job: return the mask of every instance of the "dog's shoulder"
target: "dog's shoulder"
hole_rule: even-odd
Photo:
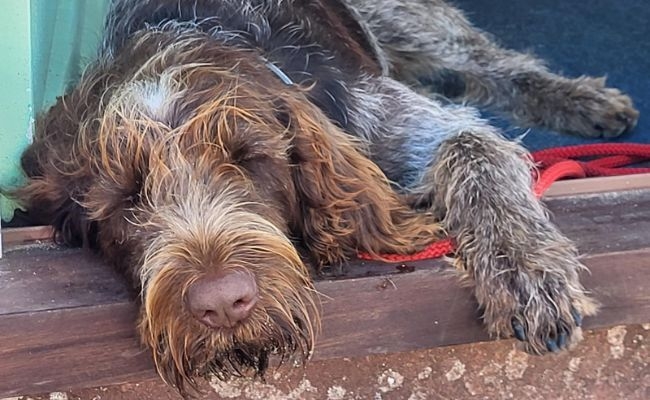
[[[315,21],[322,30],[319,34],[323,41],[328,41],[327,46],[335,48],[342,55],[344,59],[349,60],[354,64],[354,68],[375,74],[381,73],[386,70],[387,66],[376,39],[374,35],[362,20],[357,11],[342,0],[317,0],[315,1],[304,1],[304,18],[311,21]]]
[[[128,42],[142,30],[177,28],[203,33],[208,40],[215,39],[229,45],[259,51],[261,57],[281,70],[280,76],[284,75],[293,82],[310,88],[309,99],[341,126],[346,126],[348,122],[349,84],[356,81],[360,74],[380,75],[386,68],[375,40],[354,9],[350,8],[343,0],[293,0],[281,1],[259,0],[210,0],[194,1],[172,0],[154,0],[137,2],[130,0],[114,0],[107,19],[103,54],[116,54],[129,47]]]
[[[235,33],[239,36],[238,44],[257,47],[266,52],[270,58],[282,57],[283,49],[298,50],[318,46],[334,56],[340,67],[377,74],[385,69],[385,64],[374,36],[361,20],[357,12],[342,0],[303,0],[281,1],[255,0],[204,0],[200,1],[158,0],[135,2],[131,0],[113,0],[106,23],[104,38],[104,49],[113,52],[117,51],[139,30],[171,23],[190,25],[216,36]]]

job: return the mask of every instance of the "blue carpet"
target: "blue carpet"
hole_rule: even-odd
[[[581,75],[608,76],[608,86],[617,87],[631,96],[641,115],[637,126],[633,131],[618,138],[605,141],[612,142],[635,142],[650,143],[650,3],[646,0],[593,0],[584,2],[561,0],[532,0],[524,1],[502,0],[451,0],[462,9],[477,27],[494,34],[502,45],[513,49],[531,52],[546,60],[551,70],[573,78]],[[606,140],[585,139],[566,136],[540,130],[533,130],[525,136],[523,143],[532,150],[548,147],[585,143],[602,142]],[[508,128],[507,132],[510,137],[520,135],[524,130]],[[508,127],[507,123],[497,122],[499,126]]]

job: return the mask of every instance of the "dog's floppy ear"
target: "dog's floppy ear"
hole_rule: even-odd
[[[394,192],[387,178],[379,168],[362,153],[362,144],[333,124],[315,107],[303,101],[287,99],[281,111],[291,137],[292,178],[298,195],[299,209],[292,223],[294,230],[303,237],[306,246],[319,264],[328,264],[340,262],[360,251],[378,255],[383,252],[392,253],[406,253],[413,252],[432,240],[439,230],[431,215],[417,213],[406,206],[398,194]]]

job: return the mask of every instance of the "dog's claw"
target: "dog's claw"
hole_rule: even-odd
[[[576,326],[581,327],[582,325],[582,316],[575,308],[571,308],[571,313],[575,322]]]
[[[514,332],[515,338],[519,340],[520,341],[525,341],[525,334],[523,326],[517,321],[513,319],[512,322],[512,328]]]
[[[559,350],[558,344],[557,344],[555,340],[549,338],[549,339],[546,340],[546,344],[547,348],[550,352],[558,352]]]
[[[558,347],[561,349],[565,348],[567,343],[567,338],[568,336],[566,332],[561,332],[558,337],[557,341],[556,342]]]

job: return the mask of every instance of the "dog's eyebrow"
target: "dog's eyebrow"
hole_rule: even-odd
[[[280,78],[280,80],[287,85],[293,85],[294,83],[280,68],[271,62],[266,60],[265,64],[274,74]]]

